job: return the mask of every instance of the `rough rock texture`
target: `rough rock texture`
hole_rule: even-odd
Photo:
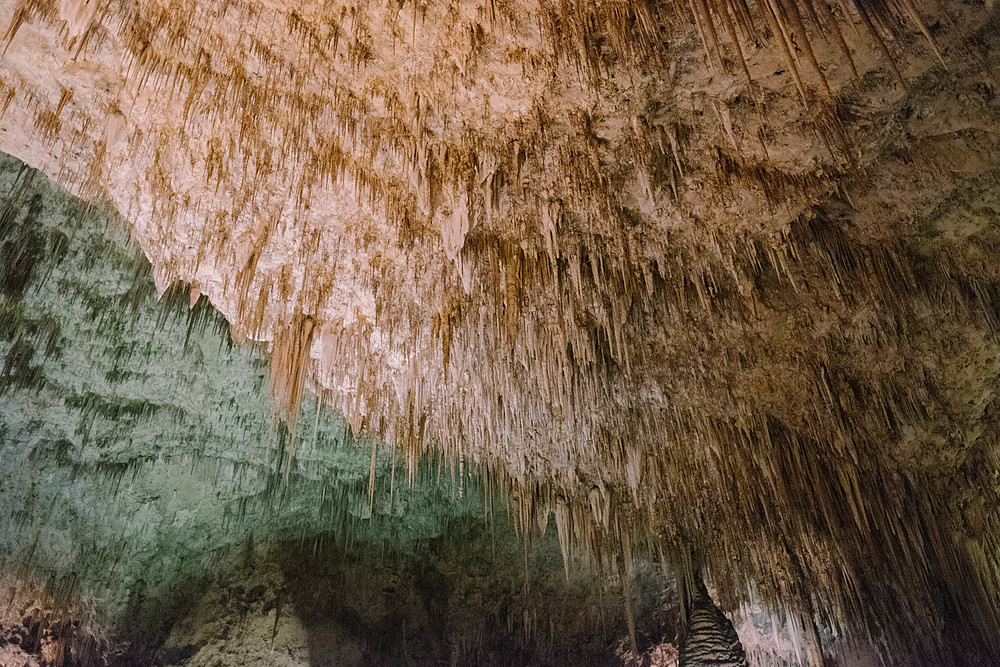
[[[767,603],[808,619],[871,637],[889,656],[938,655],[959,663],[990,663],[998,622],[997,506],[998,238],[997,25],[983,3],[894,0],[637,1],[308,3],[3,0],[12,17],[0,66],[0,145],[85,196],[118,210],[152,261],[160,288],[183,279],[224,312],[237,339],[265,340],[273,345],[272,390],[293,431],[305,428],[297,417],[304,379],[356,427],[383,434],[410,457],[431,447],[477,463],[519,502],[518,521],[526,528],[554,508],[561,543],[600,554],[662,550],[684,570],[696,561],[718,581],[725,601],[756,588]]]
[[[246,665],[461,664],[599,664],[613,657],[616,641],[627,634],[627,607],[642,638],[662,638],[653,595],[665,582],[648,568],[635,574],[626,594],[621,566],[599,572],[580,559],[564,565],[555,531],[527,544],[521,540],[502,506],[488,503],[478,474],[468,468],[463,479],[447,459],[423,460],[408,486],[404,462],[386,446],[353,438],[343,419],[308,405],[289,465],[290,436],[273,430],[265,366],[253,349],[231,345],[225,320],[203,298],[193,304],[188,292],[157,297],[149,265],[122,228],[51,185],[43,175],[7,156],[0,160],[0,403],[0,666],[62,667],[118,665]]]
[[[617,665],[613,649],[623,627],[620,584],[610,577],[601,583],[591,574],[578,569],[567,582],[555,540],[529,550],[529,582],[525,582],[524,554],[518,542],[498,540],[496,534],[474,519],[455,523],[433,548],[408,551],[359,549],[313,551],[312,547],[288,546],[278,552],[230,567],[173,628],[158,654],[162,662],[191,666],[296,665],[317,667],[323,665]],[[660,629],[646,605],[639,604],[641,641]],[[650,587],[662,581],[647,572],[640,583]]]

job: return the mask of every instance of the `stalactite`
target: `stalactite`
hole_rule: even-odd
[[[275,420],[283,416],[293,440],[294,440],[306,378],[310,367],[310,353],[315,332],[315,319],[297,312],[288,326],[275,331],[270,365],[271,389],[275,404]]]
[[[889,637],[890,609],[872,603],[878,586],[865,570],[861,548],[919,569],[923,560],[989,581],[996,566],[986,545],[950,546],[953,510],[931,505],[925,515],[895,502],[920,496],[899,479],[916,474],[921,488],[939,488],[916,463],[931,454],[908,452],[965,429],[936,370],[917,369],[922,346],[946,358],[945,337],[923,318],[946,311],[968,328],[983,329],[991,275],[965,264],[949,269],[917,261],[903,244],[904,222],[845,223],[811,217],[811,207],[860,174],[874,179],[887,144],[865,128],[895,113],[896,92],[870,91],[830,65],[842,62],[861,80],[878,64],[922,76],[929,70],[898,21],[931,38],[912,1],[858,3],[796,0],[591,3],[570,1],[532,3],[533,11],[470,24],[465,13],[430,5],[390,12],[402,39],[384,45],[383,7],[271,9],[252,3],[200,7],[196,22],[176,3],[109,6],[93,16],[92,48],[120,44],[122,88],[90,119],[85,76],[66,74],[65,88],[3,77],[0,118],[33,127],[47,147],[63,151],[60,178],[111,199],[130,219],[164,286],[178,279],[197,285],[230,316],[235,339],[271,340],[274,415],[289,424],[287,475],[305,386],[347,416],[353,433],[381,432],[403,451],[411,484],[419,457],[430,450],[461,458],[460,486],[467,461],[481,461],[501,494],[529,504],[515,517],[526,533],[539,529],[541,508],[553,507],[565,566],[576,552],[615,553],[625,535],[648,531],[655,549],[694,544],[718,571],[735,562],[731,579],[752,578],[774,606],[792,592],[781,571],[788,563],[761,523],[815,556],[807,578],[825,606]],[[19,3],[5,37],[7,50],[24,48],[25,30],[57,25],[49,3]],[[931,605],[929,587],[963,587],[919,573],[886,586]],[[82,395],[82,432],[107,408]],[[714,75],[685,43],[697,29]],[[31,368],[23,350],[10,357],[11,368]],[[724,71],[727,56],[734,55],[744,78]],[[367,486],[370,511],[377,482],[373,461]],[[866,44],[844,35],[859,20]],[[485,18],[510,10],[477,5]],[[95,313],[102,299],[79,295]],[[149,406],[119,413],[143,419]],[[883,549],[876,535],[896,536]]]

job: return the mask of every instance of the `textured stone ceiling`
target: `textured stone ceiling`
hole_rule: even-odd
[[[383,435],[413,461],[427,449],[475,462],[516,501],[525,528],[554,508],[563,547],[628,552],[637,544],[694,559],[737,594],[751,582],[766,599],[835,626],[863,628],[880,643],[938,650],[940,642],[973,645],[997,626],[997,426],[1000,168],[996,21],[983,3],[903,0],[508,1],[345,3],[0,0],[0,16],[11,16],[0,61],[0,146],[127,221],[154,268],[158,287],[182,280],[220,309],[238,340],[269,341],[276,408],[294,429],[304,386],[345,415],[354,429]],[[943,619],[947,610],[976,620],[959,632]]]
[[[149,264],[121,228],[10,156],[0,156],[0,600],[0,666],[5,667],[201,667],[302,667],[407,664],[606,664],[629,631],[622,594],[634,597],[630,621],[640,638],[660,639],[660,603],[677,591],[665,584],[661,568],[639,567],[626,583],[619,573],[591,569],[578,557],[565,566],[555,530],[525,543],[499,503],[487,503],[479,476],[459,477],[441,461],[423,460],[413,485],[402,484],[406,467],[386,444],[351,437],[343,418],[306,401],[293,459],[287,430],[273,431],[265,358],[250,346],[233,346],[226,321],[202,297],[189,309],[190,291],[182,285],[158,298]]]

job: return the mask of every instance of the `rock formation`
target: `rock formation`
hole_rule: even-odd
[[[755,596],[819,638],[816,628],[870,642],[891,662],[994,665],[1000,609],[997,478],[1000,279],[1000,126],[995,77],[1000,41],[992,2],[930,0],[522,0],[305,2],[158,0],[0,0],[0,17],[9,16],[0,63],[0,147],[125,223],[152,264],[158,292],[180,289],[197,306],[202,295],[223,314],[236,342],[268,345],[273,413],[290,442],[281,463],[289,473],[311,432],[301,404],[308,391],[346,418],[352,433],[383,439],[408,467],[403,483],[413,484],[426,453],[455,462],[457,480],[482,474],[486,488],[509,501],[517,528],[529,535],[553,515],[564,558],[660,560],[682,579],[701,571],[725,608]],[[38,248],[24,231],[8,252],[21,267]],[[6,376],[31,383],[30,364],[10,351]],[[7,278],[12,291],[27,278],[15,272]]]
[[[8,157],[0,161],[0,255],[0,508],[0,666],[20,666],[276,665],[322,665],[482,662],[532,664],[555,654],[566,663],[589,664],[610,658],[627,628],[621,565],[598,572],[576,558],[565,568],[554,530],[524,543],[500,503],[488,502],[478,475],[457,476],[449,461],[424,459],[406,485],[406,464],[385,444],[354,436],[343,419],[309,400],[304,407],[294,454],[288,428],[273,429],[265,361],[257,350],[232,344],[226,322],[201,296],[191,305],[190,290],[170,291],[158,300],[148,261],[131,245],[126,230],[58,190],[39,173]],[[631,600],[640,633],[658,638],[657,599],[643,599],[639,590],[668,590],[659,571],[639,567]]]

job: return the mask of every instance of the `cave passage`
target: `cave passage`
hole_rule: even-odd
[[[633,667],[992,667],[1000,664],[1000,18],[995,0],[225,0],[0,0],[0,667],[315,667],[321,665],[611,665]]]

